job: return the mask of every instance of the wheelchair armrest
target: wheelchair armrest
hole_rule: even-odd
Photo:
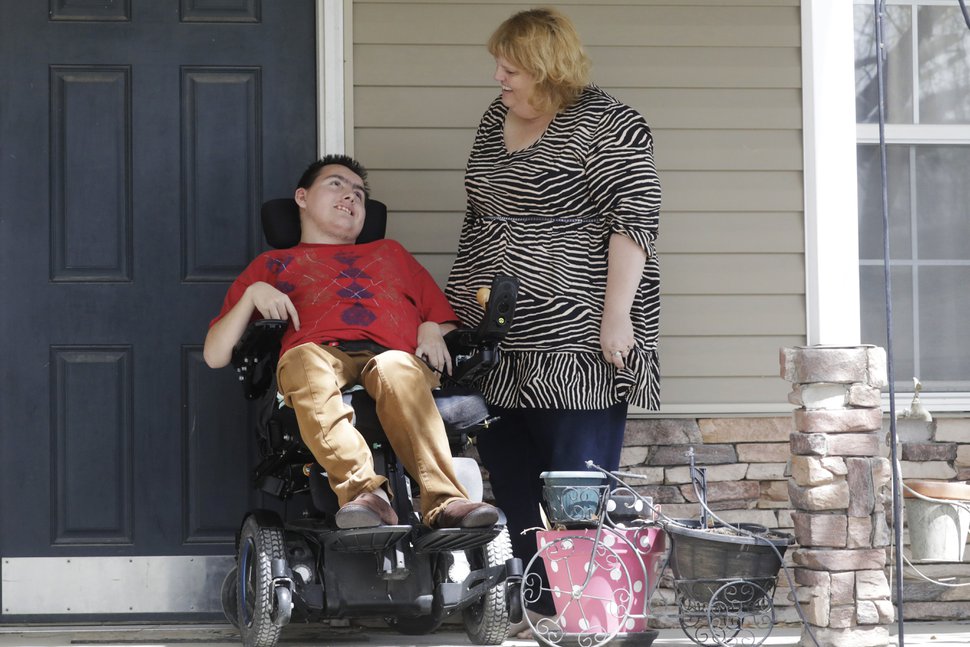
[[[281,345],[281,338],[289,322],[283,320],[265,319],[251,322],[233,349],[231,363],[235,368],[247,399],[255,399],[264,394],[272,381]]]
[[[483,317],[476,329],[459,328],[450,332],[444,337],[454,362],[454,368],[450,379],[460,384],[468,384],[494,367],[499,361],[499,344],[505,337],[513,321],[517,299],[518,281],[514,276],[496,275],[492,282],[490,293]]]

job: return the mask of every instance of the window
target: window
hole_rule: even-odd
[[[956,0],[890,0],[884,19],[886,122],[890,235],[890,264],[893,288],[895,378],[900,391],[912,391],[912,377],[919,377],[927,393],[947,394],[939,400],[959,409],[970,409],[970,253],[970,33]],[[867,342],[886,345],[882,223],[882,189],[878,140],[878,91],[875,52],[875,25],[873,1],[857,0],[854,12],[858,147],[859,243],[862,338]]]

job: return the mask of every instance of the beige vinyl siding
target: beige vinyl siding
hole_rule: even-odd
[[[802,175],[800,9],[798,0],[631,0],[606,3],[574,0],[553,3],[574,19],[593,60],[593,81],[645,114],[655,133],[657,163],[664,189],[659,250],[662,267],[662,414],[754,413],[786,410],[789,386],[778,377],[778,348],[805,343],[804,244]],[[357,0],[353,4],[353,151],[370,169],[374,194],[387,202],[392,213],[387,234],[402,241],[443,284],[452,263],[464,208],[463,169],[479,118],[497,92],[492,78],[494,63],[483,46],[491,31],[513,12],[543,3],[460,1]]]

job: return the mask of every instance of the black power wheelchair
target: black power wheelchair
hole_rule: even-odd
[[[361,389],[343,395],[355,410],[354,424],[374,450],[375,469],[387,477],[400,525],[358,529],[338,529],[332,519],[339,506],[323,471],[302,441],[293,410],[281,405],[276,391],[275,370],[285,321],[265,320],[253,322],[233,351],[233,363],[248,399],[258,401],[257,439],[262,459],[254,474],[255,487],[289,502],[285,519],[272,510],[255,510],[247,514],[237,534],[236,562],[222,586],[222,603],[227,619],[239,629],[245,647],[274,647],[288,622],[378,618],[405,635],[434,632],[449,614],[460,612],[468,638],[475,644],[501,644],[511,623],[521,620],[521,560],[514,558],[503,514],[494,527],[431,529],[422,524],[412,497],[421,496],[390,448],[377,419],[374,401]],[[495,277],[483,319],[477,329],[459,329],[445,336],[455,367],[433,394],[445,423],[453,454],[460,455],[471,439],[491,422],[481,394],[467,385],[498,362],[498,347],[514,316],[518,282],[509,277]],[[293,247],[300,239],[299,211],[293,199],[265,202],[261,213],[265,237],[274,248]],[[383,238],[387,207],[376,201],[367,200],[365,224],[357,243]],[[455,468],[470,497],[481,501],[482,475],[474,459],[455,456]]]

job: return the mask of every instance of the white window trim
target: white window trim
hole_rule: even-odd
[[[886,124],[884,132],[888,144],[932,144],[936,145],[951,144],[967,145],[970,140],[970,125],[963,124],[955,125],[924,125],[902,124]],[[857,142],[862,143],[879,143],[878,124],[857,124]]]

